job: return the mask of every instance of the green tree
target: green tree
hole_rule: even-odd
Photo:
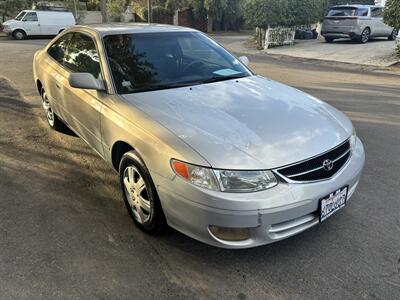
[[[390,26],[391,26],[397,29],[400,29],[400,0],[388,0],[386,4],[386,8],[384,12],[384,22]],[[400,56],[400,42],[398,42],[397,44],[396,51],[399,58]]]
[[[235,0],[227,0],[227,4],[225,10],[224,9],[221,25],[222,29],[227,30],[235,30],[240,28],[244,21],[243,14],[245,3],[245,1]]]
[[[384,12],[384,22],[390,26],[391,26],[397,29],[400,29],[400,0],[388,0],[386,4],[386,8]]]
[[[205,0],[204,3],[204,8],[206,9],[207,15],[207,30],[208,32],[212,32],[214,28],[214,23],[217,22],[221,22],[223,17],[223,14],[227,7],[227,0]]]
[[[32,8],[32,5],[37,1],[29,0],[2,0],[4,1],[0,1],[0,13],[2,16],[2,20],[3,22],[7,19],[11,17],[15,17],[17,13],[24,9],[28,9]]]
[[[289,26],[291,22],[292,17],[289,12],[289,0],[248,0],[246,4],[244,14],[246,22],[251,26],[264,28],[280,26]]]
[[[207,20],[207,31],[210,32],[217,28],[229,29],[236,28],[243,18],[243,11],[245,0],[181,0],[176,2],[178,7],[188,7],[192,8],[194,17],[197,20]]]

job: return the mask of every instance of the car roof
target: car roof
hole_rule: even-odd
[[[378,7],[383,7],[381,6],[373,5],[357,4],[347,4],[345,5],[337,5],[330,7],[333,8],[344,8],[348,7],[351,8],[361,8]]]
[[[26,10],[27,9],[20,11],[22,12],[32,12],[49,13],[55,13],[60,14],[65,13],[63,14],[67,13],[71,14],[73,13],[67,10],[63,11],[65,10],[42,10],[38,9]]]
[[[95,24],[77,25],[70,28],[70,30],[79,29],[85,29],[96,32],[101,36],[113,34],[118,34],[141,33],[151,33],[174,32],[196,32],[197,30],[190,28],[170,25],[162,24],[136,23],[103,23],[99,24]]]

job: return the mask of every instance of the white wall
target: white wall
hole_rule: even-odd
[[[386,0],[375,0],[375,4],[378,5],[385,6],[386,2]]]

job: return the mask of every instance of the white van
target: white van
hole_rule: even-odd
[[[3,23],[3,30],[6,34],[11,35],[16,39],[20,40],[24,39],[28,36],[51,35],[56,35],[65,29],[76,24],[75,18],[71,12],[61,11],[51,11],[29,10],[23,10],[13,19]]]

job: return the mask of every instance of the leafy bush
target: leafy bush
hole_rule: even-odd
[[[321,16],[325,4],[325,0],[248,0],[245,7],[245,20],[250,25],[263,28],[281,26],[285,26],[289,27],[297,25],[306,25],[318,22]]]
[[[172,23],[173,13],[168,9],[162,6],[153,6],[152,9],[152,23],[170,24]],[[147,22],[148,18],[148,11],[147,7],[141,7],[137,12],[136,10],[137,15],[141,18],[141,21],[146,22]]]
[[[246,22],[250,25],[256,27],[264,28],[282,26],[289,26],[289,5],[288,0],[248,0],[246,4],[244,14]]]
[[[384,20],[386,24],[395,28],[400,29],[400,0],[388,0],[386,4],[386,8],[384,12]]]
[[[397,56],[400,57],[400,42],[397,42],[396,53],[397,51]]]

